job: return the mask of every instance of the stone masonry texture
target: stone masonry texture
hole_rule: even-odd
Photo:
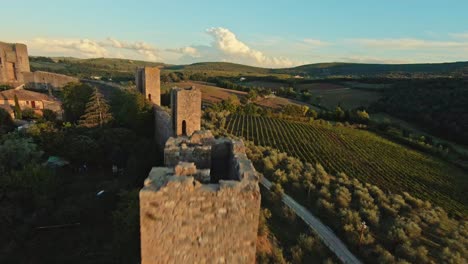
[[[189,88],[173,88],[171,91],[171,105],[174,131],[176,136],[185,135],[192,135],[194,131],[200,130],[201,126],[201,109],[202,95],[201,90],[195,87],[191,87]]]
[[[58,90],[68,84],[68,83],[79,82],[78,78],[65,75],[47,72],[39,71],[33,72],[24,72],[24,82],[26,87],[29,88],[47,90],[50,88],[54,90]]]
[[[0,84],[7,84],[13,86],[18,86],[24,84],[26,88],[41,89],[46,89],[50,88],[56,90],[71,82],[79,82],[78,78],[68,76],[54,73],[39,71],[31,72],[27,47],[25,44],[16,43],[12,44],[8,43],[0,42]]]
[[[242,141],[237,141],[226,138],[214,139],[209,131],[198,131],[191,137],[181,137],[169,139],[165,147],[184,149],[202,145],[211,146],[212,155],[219,155],[226,158],[227,169],[224,176],[220,176],[218,181],[214,183],[203,180],[211,169],[199,169],[194,162],[187,162],[186,158],[199,161],[212,158],[205,156],[201,158],[193,157],[180,157],[178,164],[174,166],[160,167],[153,167],[140,193],[141,260],[143,264],[164,263],[255,263],[256,242],[260,204],[260,195],[258,183],[258,176],[252,164],[245,154],[245,148]],[[198,155],[196,151],[191,154]]]
[[[23,44],[17,43],[12,44],[8,43],[0,42],[0,83],[4,83],[9,84],[15,86],[23,83],[24,81],[23,72],[30,72],[30,67],[27,46]]]

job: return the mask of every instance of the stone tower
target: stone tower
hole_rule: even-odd
[[[13,85],[24,83],[24,78],[23,73],[30,72],[30,67],[28,53],[26,45],[17,43],[13,44],[8,43],[0,42],[0,83],[5,83]]]
[[[175,136],[190,136],[196,131],[201,130],[201,108],[202,94],[199,88],[193,87],[188,88],[173,88],[171,91],[171,98],[172,120],[173,127]]]
[[[141,68],[137,68],[135,76],[135,83],[138,90],[143,94],[144,94],[147,99],[153,103],[160,106],[161,97],[160,82],[160,69],[156,67],[143,67]]]
[[[225,138],[215,139],[210,131],[197,131],[192,136],[171,138],[167,141],[164,153],[165,159],[165,167],[153,167],[139,194],[140,206],[141,260],[141,264],[175,263],[255,263],[256,244],[260,205],[259,178],[251,162],[246,156],[244,142]]]

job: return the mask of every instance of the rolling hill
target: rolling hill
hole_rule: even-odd
[[[31,65],[34,70],[49,70],[54,72],[77,75],[81,74],[85,74],[92,71],[103,73],[109,72],[126,73],[132,73],[136,67],[149,66],[160,66],[166,71],[198,72],[209,73],[210,75],[231,76],[237,76],[241,75],[252,76],[275,76],[281,78],[286,78],[298,75],[310,78],[345,77],[422,77],[426,76],[435,77],[446,76],[444,77],[463,76],[468,76],[468,62],[438,63],[416,64],[372,64],[350,63],[320,63],[303,65],[291,68],[274,69],[250,66],[246,65],[224,62],[205,62],[186,65],[173,65],[157,62],[153,62],[133,60],[110,58],[76,59],[78,58],[62,57],[51,58],[41,57],[31,57]]]

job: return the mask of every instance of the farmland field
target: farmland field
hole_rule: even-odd
[[[376,92],[367,91],[355,89],[345,86],[335,84],[327,83],[312,83],[308,84],[300,84],[296,87],[301,90],[306,89],[311,93],[314,98],[318,97],[322,97],[320,104],[328,109],[333,109],[339,105],[346,109],[351,109],[356,108],[361,106],[368,107],[372,102],[376,101],[380,98],[380,94]]]
[[[161,88],[163,93],[167,93],[170,89],[170,88],[175,86],[182,87],[186,87],[195,86],[200,88],[202,92],[202,99],[204,103],[208,105],[221,102],[223,100],[227,99],[230,95],[234,94],[240,99],[246,96],[247,94],[246,92],[228,89],[217,87],[211,84],[202,82],[178,82],[174,83],[170,83],[162,84]],[[270,97],[268,98],[258,98],[255,102],[255,104],[261,106],[275,109],[279,109],[289,104],[307,105],[312,108],[314,107],[308,104],[298,101],[281,97]]]
[[[465,172],[443,161],[433,157],[404,147],[366,131],[343,127],[334,127],[317,124],[309,124],[282,120],[273,118],[235,115],[228,120],[226,127],[228,133],[243,137],[248,140],[254,141],[256,145],[270,146],[309,162],[322,164],[326,170],[332,173],[343,172],[350,176],[376,185],[383,189],[398,193],[405,191],[422,199],[426,199],[445,208],[446,210],[466,215],[468,202],[466,194],[468,182]]]
[[[307,90],[312,94],[313,98],[312,103],[317,103],[316,98],[321,96],[320,105],[331,110],[339,105],[347,109],[353,109],[362,106],[366,107],[380,98],[380,94],[369,90],[353,89],[354,86],[343,85],[324,82],[319,82],[315,83],[302,83],[293,85],[293,88],[300,90]],[[268,88],[274,91],[282,87],[289,87],[288,83],[267,81],[253,81],[245,83],[248,86]]]

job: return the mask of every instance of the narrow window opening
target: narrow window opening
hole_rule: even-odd
[[[186,128],[187,130],[186,126],[186,122],[184,119],[182,122],[182,135],[186,136],[187,134]]]

